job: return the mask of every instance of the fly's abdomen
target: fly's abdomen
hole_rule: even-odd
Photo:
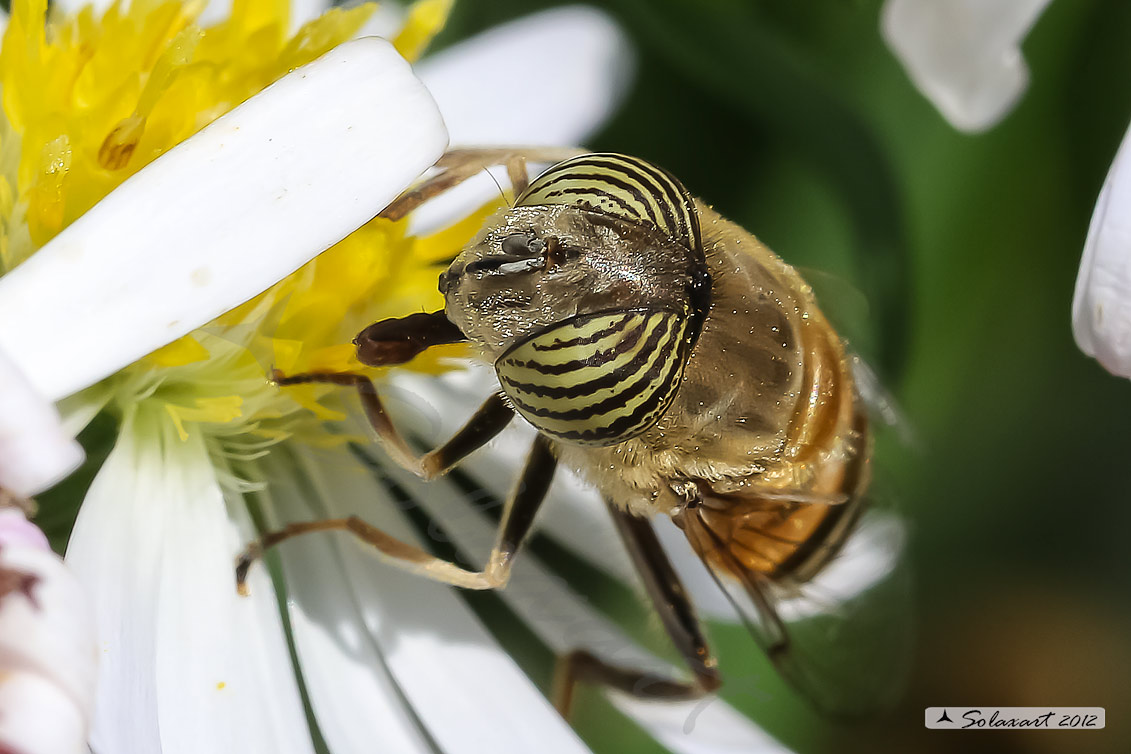
[[[636,436],[654,424],[672,402],[688,358],[692,338],[687,315],[670,311],[628,310],[579,315],[537,333],[514,345],[494,364],[503,390],[521,415],[543,433],[567,443],[595,446],[613,445]]]

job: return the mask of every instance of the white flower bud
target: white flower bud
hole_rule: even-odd
[[[78,754],[86,751],[86,738],[92,714],[96,668],[96,650],[94,632],[85,593],[59,557],[49,550],[44,536],[13,507],[0,509],[0,750],[29,754]]]

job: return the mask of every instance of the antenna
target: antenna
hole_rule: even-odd
[[[508,207],[513,207],[513,203],[509,201],[505,192],[498,181],[488,168],[484,167],[483,169],[496,185],[501,196]]]

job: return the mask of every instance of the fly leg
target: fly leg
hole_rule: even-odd
[[[356,517],[291,524],[280,531],[270,532],[248,546],[237,562],[237,586],[243,593],[248,569],[266,548],[303,533],[332,530],[347,530],[378,550],[385,559],[405,569],[418,572],[441,581],[471,588],[492,588],[505,580],[513,550],[528,530],[532,512],[528,516],[523,512],[540,504],[553,469],[551,464],[547,473],[541,445],[536,444],[524,480],[536,492],[539,467],[547,481],[538,495],[522,489],[514,494],[512,522],[501,527],[500,543],[484,571],[475,573],[438,559],[417,547],[401,542]],[[310,383],[325,383],[355,388],[358,393],[369,421],[384,448],[396,463],[425,479],[443,474],[499,433],[513,418],[513,411],[497,393],[487,399],[460,430],[441,446],[420,456],[405,441],[385,410],[375,386],[367,375],[350,372],[315,372],[287,376],[274,369],[270,378],[280,386]],[[378,322],[365,329],[356,340],[359,360],[372,366],[384,366],[404,363],[431,346],[464,340],[463,335],[440,311]],[[515,545],[508,552],[507,547],[513,540]],[[525,528],[516,529],[524,520]]]
[[[289,375],[273,370],[271,380],[281,386],[311,383],[322,383],[354,388],[358,393],[368,420],[389,456],[399,465],[425,479],[441,475],[498,434],[512,419],[513,411],[498,394],[489,397],[463,427],[443,445],[421,456],[414,452],[405,441],[388,415],[372,380],[364,374],[351,372],[317,372]],[[464,341],[464,335],[441,312],[419,313],[400,318],[385,320],[369,326],[355,339],[359,360],[370,366],[387,366],[404,363],[431,346]]]
[[[441,476],[471,453],[484,445],[504,429],[515,414],[498,393],[494,394],[485,401],[460,430],[441,446],[419,456],[406,442],[385,410],[373,382],[367,375],[348,372],[310,373],[288,376],[275,371],[271,379],[280,386],[308,383],[326,383],[355,388],[362,402],[368,421],[376,432],[381,444],[391,459],[399,465],[426,480]]]
[[[378,215],[389,220],[399,220],[424,203],[494,165],[505,165],[516,197],[520,195],[528,185],[526,162],[554,163],[585,153],[583,149],[575,148],[535,147],[513,148],[473,148],[448,150],[434,166],[441,171],[405,192]]]
[[[569,717],[575,686],[579,682],[602,684],[641,698],[661,700],[682,700],[699,698],[717,689],[721,682],[716,661],[710,652],[693,605],[648,521],[632,515],[608,504],[613,520],[668,634],[694,676],[692,681],[686,681],[661,677],[636,669],[613,665],[584,650],[576,650],[559,659],[555,674],[553,697],[555,705],[563,716]]]
[[[509,578],[513,560],[529,533],[536,515],[550,486],[557,462],[550,449],[550,442],[540,434],[535,440],[522,473],[505,506],[497,532],[496,540],[484,568],[479,571],[472,571],[437,557],[420,548],[397,539],[357,517],[310,522],[293,523],[277,531],[269,532],[248,547],[237,559],[236,570],[237,590],[246,595],[246,578],[251,565],[262,556],[264,550],[296,536],[317,531],[346,531],[377,551],[378,557],[391,565],[446,584],[469,589],[494,589],[503,587]]]

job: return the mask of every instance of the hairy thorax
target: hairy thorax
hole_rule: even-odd
[[[636,438],[605,448],[582,448],[559,443],[555,448],[560,459],[621,506],[639,513],[668,513],[695,494],[792,499],[796,501],[837,502],[844,466],[857,445],[852,429],[855,395],[842,343],[817,307],[810,289],[795,271],[750,234],[697,201],[706,256],[712,279],[712,304],[702,333],[692,353],[673,403],[655,425]]]

